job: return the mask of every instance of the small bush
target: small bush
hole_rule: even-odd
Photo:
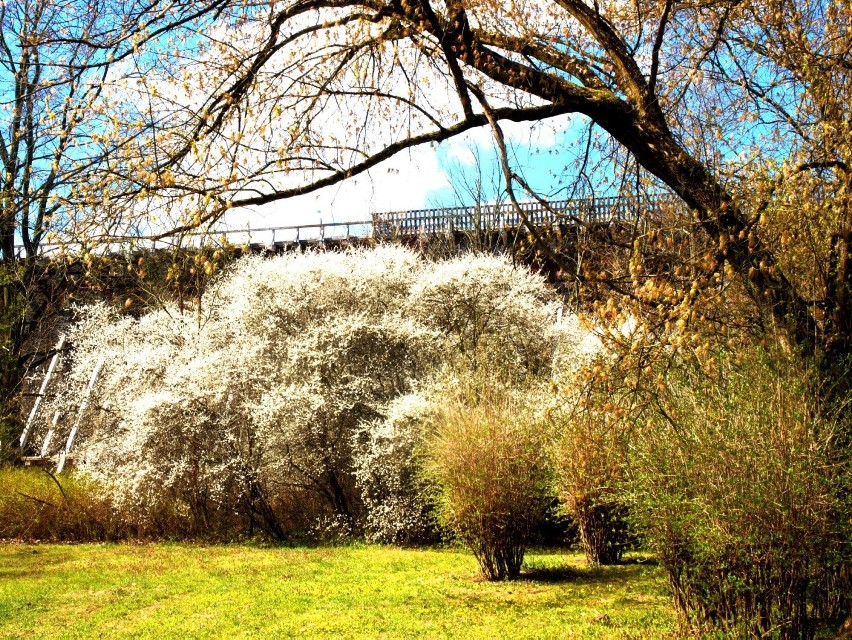
[[[545,434],[522,395],[501,391],[492,383],[477,388],[462,384],[462,392],[439,408],[433,422],[434,432],[428,445],[429,475],[437,487],[437,501],[441,519],[474,554],[485,577],[491,580],[517,577],[532,533],[545,516],[551,499],[548,493],[550,478]]]
[[[820,403],[807,383],[809,373],[796,359],[755,349],[739,365],[731,354],[717,355],[718,372],[711,376],[682,359],[668,370],[668,391],[659,393],[658,402],[634,441],[629,469],[634,513],[669,575],[676,604],[688,626],[704,631],[716,630],[743,636],[811,637],[820,622],[840,622],[849,611],[850,513],[849,454],[837,446],[838,424],[819,411]]]
[[[592,381],[593,390],[573,398],[556,398],[558,405],[546,414],[557,436],[554,452],[554,466],[557,491],[567,514],[573,518],[579,531],[583,550],[589,563],[595,565],[607,565],[619,562],[632,541],[627,522],[627,510],[619,495],[619,486],[624,477],[626,459],[631,430],[624,411],[614,402],[605,401],[610,395],[605,392],[605,381]]]

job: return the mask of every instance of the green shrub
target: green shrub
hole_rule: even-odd
[[[0,467],[0,539],[12,539],[58,541],[99,541],[128,537],[131,531],[93,483],[69,473],[55,476],[41,469],[21,467]]]
[[[732,355],[717,355],[718,372],[710,377],[701,368],[682,361],[667,371],[668,392],[661,392],[655,409],[635,440],[629,469],[634,515],[656,549],[670,579],[675,602],[687,625],[695,629],[751,636],[810,637],[820,622],[840,621],[849,610],[850,512],[848,451],[837,448],[838,423],[819,411],[820,403],[807,384],[808,371],[791,358],[754,349],[739,366]]]
[[[568,402],[567,406],[559,406],[547,412],[548,419],[558,435],[554,449],[555,484],[564,509],[574,520],[579,531],[583,550],[589,563],[595,565],[605,565],[619,562],[632,541],[626,518],[628,512],[617,490],[623,478],[630,432],[629,425],[619,408],[604,401],[598,393],[583,396],[579,402]]]
[[[428,446],[428,473],[437,488],[438,511],[441,519],[474,554],[484,575],[491,580],[518,577],[529,538],[545,516],[551,499],[548,494],[549,470],[546,441],[541,422],[533,419],[530,407],[518,393],[499,391],[495,385],[487,384],[478,388],[465,384],[457,397],[451,398],[439,409],[433,423],[434,431]]]

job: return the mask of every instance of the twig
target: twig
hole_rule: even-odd
[[[46,468],[42,467],[42,471],[48,475],[54,482],[57,486],[63,498],[63,500],[67,500],[67,496],[63,488],[56,477],[51,471]]]
[[[17,494],[34,501],[51,507],[55,509],[59,507],[49,502],[27,494],[20,491],[16,491]]]

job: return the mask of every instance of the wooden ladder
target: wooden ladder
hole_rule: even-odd
[[[38,414],[47,390],[59,362],[66,339],[62,334],[57,344],[54,353],[19,440],[19,445],[22,451],[31,438]],[[90,397],[104,364],[104,360],[101,356],[97,361],[81,400],[74,423],[64,446],[58,457],[56,472],[61,472],[70,459],[70,454],[78,431],[89,402]],[[59,426],[61,417],[60,411],[56,411],[53,416],[38,455],[21,457],[24,464],[30,466],[46,466],[53,463],[54,457],[48,455],[50,444]]]

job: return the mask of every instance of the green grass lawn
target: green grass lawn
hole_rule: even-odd
[[[244,637],[353,638],[657,638],[674,634],[675,621],[661,570],[652,564],[639,562],[592,570],[586,568],[580,556],[549,552],[529,553],[523,579],[513,582],[490,583],[479,579],[473,558],[458,550],[414,550],[375,546],[307,548],[263,548],[252,546],[152,545],[11,545],[0,545],[0,638],[84,638],[107,637],[160,638]]]

